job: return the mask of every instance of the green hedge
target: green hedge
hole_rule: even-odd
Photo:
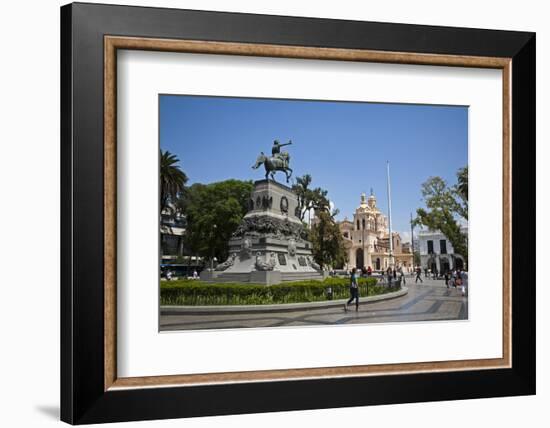
[[[201,306],[214,305],[275,304],[322,301],[327,300],[327,287],[332,288],[333,300],[349,298],[349,278],[328,278],[323,281],[313,280],[283,283],[271,286],[237,283],[209,283],[193,280],[161,281],[161,305],[197,305]],[[367,297],[367,287],[369,296],[395,291],[398,287],[387,287],[376,285],[376,278],[359,278],[360,297]]]

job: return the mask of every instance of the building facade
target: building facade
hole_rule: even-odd
[[[452,245],[446,236],[439,231],[421,230],[418,234],[418,245],[421,263],[422,268],[441,274],[456,269],[467,270],[463,256],[455,253]],[[467,227],[463,227],[462,232],[466,234],[469,233]]]
[[[160,215],[160,257],[161,277],[168,269],[172,273],[174,277],[187,277],[192,276],[194,271],[201,272],[205,261],[200,257],[191,254],[189,250],[185,245],[185,240],[186,222],[184,217],[178,214],[174,215],[167,209]]]
[[[343,237],[345,247],[348,254],[348,269],[354,267],[358,269],[370,267],[374,270],[384,270],[393,265],[409,270],[413,265],[413,255],[409,246],[403,244],[398,232],[392,232],[392,254],[390,254],[390,240],[387,217],[379,209],[376,204],[376,198],[372,191],[368,199],[364,193],[361,196],[360,204],[353,215],[353,221],[345,219],[338,224]]]
[[[173,216],[167,211],[160,214],[160,238],[161,260],[162,263],[170,263],[175,261],[184,254],[184,245],[183,238],[185,231],[185,222],[183,218],[179,216]]]

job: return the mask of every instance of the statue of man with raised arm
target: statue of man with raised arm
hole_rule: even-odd
[[[288,143],[281,144],[278,140],[275,140],[272,147],[272,156],[280,159],[284,162],[285,166],[288,166],[289,156],[287,152],[281,152],[281,147],[287,146],[292,144],[291,140],[290,139]]]

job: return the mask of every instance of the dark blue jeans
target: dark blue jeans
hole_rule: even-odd
[[[347,302],[347,305],[351,304],[353,301],[354,299],[356,302],[356,307],[358,307],[359,303],[359,295],[358,288],[350,287],[350,298]]]

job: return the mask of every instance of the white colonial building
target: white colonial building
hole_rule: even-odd
[[[418,245],[421,262],[421,267],[441,274],[458,268],[462,270],[466,270],[464,257],[460,254],[456,254],[452,245],[446,236],[439,231],[421,230],[418,234]],[[461,228],[463,233],[468,234],[468,228],[465,226]]]
[[[371,195],[367,198],[365,194],[361,194],[360,205],[356,210],[352,222],[346,218],[339,223],[340,230],[344,239],[345,247],[348,253],[348,269],[354,267],[359,269],[370,267],[374,270],[384,270],[393,265],[400,266],[407,269],[412,267],[413,261],[413,255],[409,246],[403,244],[398,232],[392,232],[392,243],[393,251],[390,256],[389,234],[387,217],[377,208],[376,199],[371,189]]]

